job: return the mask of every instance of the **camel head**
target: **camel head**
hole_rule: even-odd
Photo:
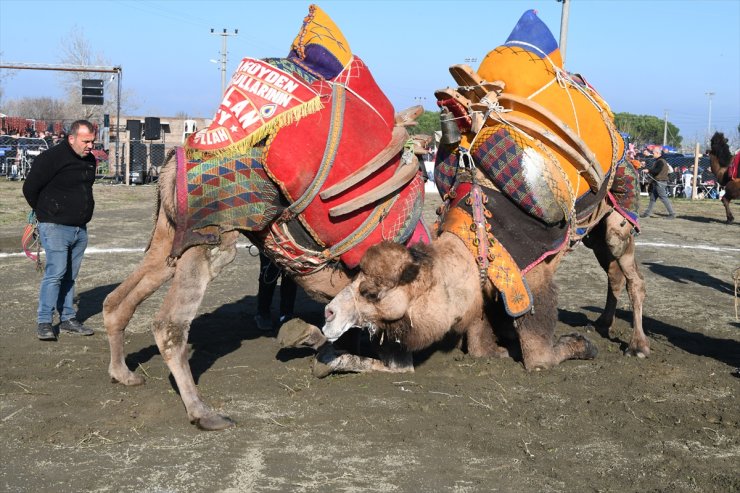
[[[386,241],[368,248],[360,264],[360,272],[351,284],[344,288],[325,308],[325,324],[322,330],[324,335],[333,342],[353,326],[368,330],[371,336],[378,335],[400,341],[410,325],[409,311],[418,293],[423,293],[426,276],[422,272],[432,264],[427,245],[417,245],[409,249],[399,244]]]
[[[728,167],[733,157],[728,144],[728,139],[720,132],[715,132],[710,141],[710,148],[707,153],[715,157],[721,167]]]

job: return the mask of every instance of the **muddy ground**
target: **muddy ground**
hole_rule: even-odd
[[[96,187],[98,206],[90,230],[90,245],[79,280],[79,317],[97,331],[91,338],[62,335],[58,342],[40,342],[35,337],[36,297],[40,278],[31,262],[20,256],[0,256],[0,464],[0,491],[188,492],[353,491],[416,492],[605,492],[612,491],[719,492],[740,491],[740,379],[731,374],[740,364],[740,324],[735,317],[732,272],[740,266],[740,224],[724,225],[724,210],[718,201],[675,201],[679,218],[672,221],[660,216],[644,220],[637,256],[649,290],[643,320],[654,352],[645,360],[622,356],[631,328],[626,296],[618,312],[615,337],[609,339],[583,327],[600,313],[606,290],[606,278],[588,249],[579,246],[565,259],[558,276],[560,291],[558,333],[583,332],[599,347],[594,361],[569,361],[550,371],[529,373],[513,360],[475,360],[455,349],[444,348],[417,355],[415,374],[347,374],[318,379],[311,375],[311,352],[280,349],[274,336],[258,332],[253,321],[258,260],[242,247],[236,260],[211,285],[190,333],[192,369],[205,400],[239,424],[224,432],[201,432],[187,422],[185,411],[147,327],[162,298],[161,291],[141,306],[127,332],[128,365],[148,378],[145,386],[129,388],[108,381],[108,348],[100,307],[105,296],[133,270],[149,237],[155,188],[146,185],[133,188],[103,184]],[[17,252],[25,214],[19,183],[0,182],[0,252]],[[299,292],[297,313],[306,320],[321,325],[322,307]],[[430,194],[426,213],[432,218],[438,199]]]

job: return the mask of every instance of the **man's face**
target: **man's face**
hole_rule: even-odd
[[[95,140],[95,134],[90,132],[88,128],[84,126],[80,126],[76,135],[69,135],[69,141],[70,145],[76,154],[83,158],[90,154]]]

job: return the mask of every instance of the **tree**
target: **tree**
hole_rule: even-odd
[[[23,98],[9,101],[4,107],[6,114],[21,116],[30,119],[52,121],[63,120],[65,116],[65,101],[42,96],[41,98]]]
[[[408,127],[409,132],[411,135],[424,134],[433,136],[435,131],[439,131],[441,127],[439,118],[440,112],[430,111],[426,111],[417,118],[417,126]]]
[[[12,78],[16,72],[15,70],[5,69],[0,69],[0,109],[4,106],[3,102],[4,90],[3,84],[5,80]],[[0,59],[2,59],[3,52],[0,50]]]
[[[67,96],[66,101],[66,113],[68,118],[73,119],[83,118],[93,121],[102,121],[102,114],[115,114],[117,109],[116,92],[115,86],[111,84],[114,80],[110,73],[75,72],[60,72]],[[81,66],[113,66],[101,53],[95,53],[86,38],[81,34],[82,29],[76,26],[60,41],[61,51],[60,63]],[[100,106],[81,105],[81,79],[103,79],[105,90],[105,104]],[[131,106],[135,107],[133,94],[129,91],[124,91],[120,94],[122,111],[131,111]]]
[[[664,135],[665,125],[664,120],[654,116],[648,115],[636,115],[628,113],[615,113],[615,124],[620,132],[628,134],[631,142],[640,147],[651,144],[662,144]],[[683,139],[680,135],[679,129],[669,121],[667,124],[667,138],[666,145],[678,148],[680,147]]]

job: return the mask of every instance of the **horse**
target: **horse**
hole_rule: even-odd
[[[731,224],[734,220],[734,216],[730,208],[731,201],[740,197],[740,150],[733,158],[728,145],[728,139],[720,132],[715,132],[710,141],[710,148],[707,152],[710,157],[710,165],[712,173],[716,176],[718,184],[724,188],[725,192],[721,200],[725,208],[726,214],[726,223]]]

